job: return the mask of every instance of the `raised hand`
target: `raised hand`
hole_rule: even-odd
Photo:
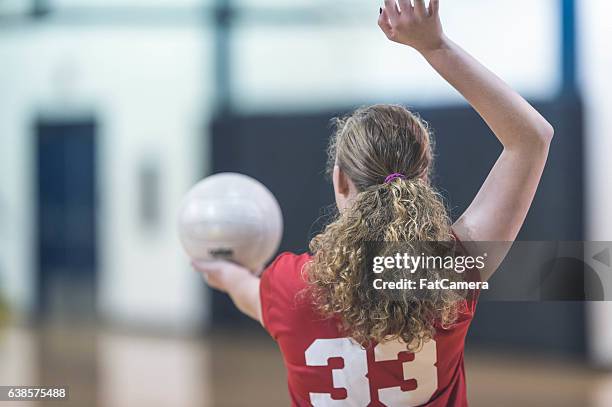
[[[439,0],[430,0],[429,8],[425,4],[425,0],[414,0],[414,5],[408,0],[384,0],[384,6],[381,10],[378,22],[380,27],[387,37],[392,41],[410,46],[421,53],[441,48],[445,42],[445,38],[439,16]]]

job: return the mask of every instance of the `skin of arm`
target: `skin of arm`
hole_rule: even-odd
[[[439,14],[440,0],[431,0],[428,8],[423,0],[414,0],[414,5],[408,0],[385,0],[385,6],[381,11],[378,24],[389,40],[413,47],[418,51],[437,72],[465,98],[484,120],[504,147],[503,151],[471,204],[453,226],[454,233],[464,242],[513,242],[521,228],[533,200],[547,159],[549,148],[554,132],[553,127],[524,99],[499,78],[446,36],[443,31]],[[488,278],[497,268],[505,256],[511,245],[497,244],[495,253],[489,259],[482,278]]]
[[[532,106],[494,74],[445,36],[439,17],[439,0],[431,0],[428,8],[423,0],[414,0],[414,5],[408,0],[385,0],[378,22],[385,35],[392,41],[407,45],[420,52],[432,67],[467,100],[480,115],[503,145],[503,151],[471,204],[453,226],[454,233],[465,243],[472,241],[511,242],[515,239],[524,221],[538,186],[553,135],[553,128]],[[241,266],[225,261],[192,262],[195,270],[201,273],[211,287],[227,293],[242,312],[261,323],[261,306],[259,294],[260,280],[252,272]],[[496,245],[497,251],[489,256],[482,278],[487,279],[498,267],[510,246]]]
[[[221,260],[216,260],[212,261],[192,261],[192,267],[202,274],[205,280],[210,287],[226,293],[230,296],[237,308],[243,313],[261,323],[262,323],[261,310],[261,305],[259,293],[260,285],[260,279],[247,269],[237,264]]]

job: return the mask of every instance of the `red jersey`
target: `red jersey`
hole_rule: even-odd
[[[415,406],[444,407],[449,406],[467,406],[466,385],[464,367],[464,341],[475,310],[476,298],[467,301],[458,321],[449,329],[439,328],[433,340],[425,344],[422,350],[416,353],[407,352],[405,344],[398,341],[377,344],[365,349],[339,332],[337,322],[331,318],[323,319],[314,309],[308,295],[299,295],[308,287],[301,272],[311,257],[307,254],[297,255],[284,252],[265,270],[261,278],[260,292],[263,324],[271,336],[277,341],[283,356],[288,378],[288,387],[293,406],[299,407],[310,406],[392,407]]]

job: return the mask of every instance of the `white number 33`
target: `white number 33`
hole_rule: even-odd
[[[332,370],[333,384],[334,388],[345,388],[347,397],[340,400],[333,400],[330,393],[310,393],[311,404],[315,407],[365,407],[371,402],[370,395],[370,386],[367,376],[368,372],[367,351],[348,338],[338,338],[336,339],[317,339],[310,345],[305,354],[307,366],[328,366],[330,358],[342,358],[344,362],[343,368]],[[404,391],[399,387],[385,388],[378,390],[379,401],[389,407],[404,406],[418,406],[428,401],[437,389],[436,344],[433,339],[425,344],[420,352],[414,354],[414,359],[402,363],[404,380],[415,380],[417,385],[415,390]],[[398,360],[400,352],[406,352],[406,344],[397,340],[377,345],[374,349],[374,356],[375,362]]]

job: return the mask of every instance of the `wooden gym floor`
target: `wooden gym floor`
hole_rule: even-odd
[[[22,407],[45,406],[158,407],[271,407],[288,405],[282,361],[273,341],[261,334],[218,333],[204,337],[169,337],[128,333],[98,328],[57,327],[47,328],[9,326],[0,329],[0,385],[70,385],[70,401],[63,403],[54,402],[16,403],[0,402],[0,406],[11,405]],[[465,356],[471,406],[598,407],[612,406],[612,374],[591,370],[577,361],[549,359],[519,354],[499,354],[472,351]]]

